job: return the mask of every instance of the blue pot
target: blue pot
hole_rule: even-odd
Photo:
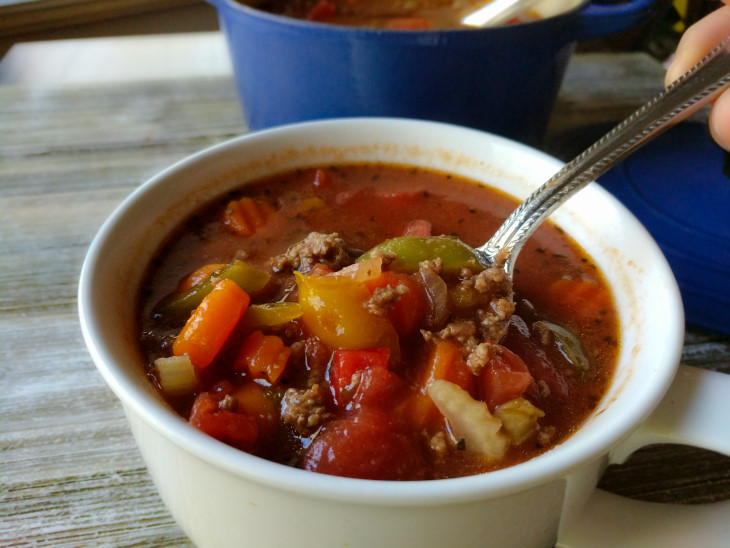
[[[526,142],[536,142],[544,131],[568,61],[576,42],[610,34],[643,23],[653,14],[656,0],[633,0],[620,4],[583,3],[560,15],[529,23],[485,29],[463,29],[436,31],[400,31],[357,28],[317,23],[274,15],[248,7],[231,0],[209,0],[217,9],[221,25],[228,41],[236,82],[249,128],[253,130],[309,119],[357,116],[391,116],[437,120],[481,129]]]

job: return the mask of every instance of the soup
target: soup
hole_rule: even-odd
[[[257,2],[243,2],[269,12],[295,18],[342,25],[398,30],[414,30],[447,29],[462,27],[460,21],[467,15],[488,3],[483,0],[264,0]],[[522,22],[537,19],[537,15],[530,12],[513,19],[510,23]]]
[[[175,233],[150,266],[139,304],[140,345],[148,363],[147,373],[171,405],[194,426],[225,443],[266,459],[320,473],[369,479],[400,480],[436,479],[482,473],[519,463],[548,450],[574,432],[596,406],[610,383],[618,351],[618,320],[609,288],[591,258],[555,225],[545,223],[530,240],[517,260],[513,300],[500,268],[483,268],[460,242],[477,246],[490,236],[517,203],[492,189],[448,174],[405,166],[374,164],[348,164],[290,171],[253,183],[200,211]]]

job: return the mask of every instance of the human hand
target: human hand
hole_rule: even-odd
[[[730,35],[730,0],[723,0],[727,5],[712,12],[689,27],[684,33],[679,43],[673,60],[666,73],[665,84],[670,84],[697,63],[721,41]],[[714,102],[710,114],[710,131],[716,142],[726,150],[730,150],[730,89],[726,89]]]

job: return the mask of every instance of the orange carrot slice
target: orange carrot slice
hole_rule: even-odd
[[[217,283],[214,289],[207,295],[190,316],[173,344],[173,354],[177,356],[188,355],[194,366],[198,369],[206,368],[214,361],[243,315],[250,302],[250,297],[233,281],[225,279]]]

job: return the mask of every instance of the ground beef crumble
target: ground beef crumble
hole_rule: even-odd
[[[479,340],[476,324],[472,321],[466,320],[458,320],[450,323],[441,330],[435,333],[430,331],[422,330],[422,335],[426,341],[445,340],[451,340],[459,344],[467,354],[467,365],[474,375],[479,375],[484,366],[486,365],[499,345],[493,343]]]
[[[432,260],[425,260],[419,263],[419,270],[425,270],[427,269],[433,271],[436,275],[440,275],[443,268],[443,262],[441,258],[437,258]]]
[[[227,393],[221,400],[218,405],[219,410],[224,411],[230,411],[235,412],[237,407],[237,400]]]
[[[395,287],[390,286],[380,287],[375,289],[371,297],[365,305],[368,311],[372,314],[383,317],[391,313],[395,304],[401,300],[402,296],[410,291],[408,287],[404,284],[400,284]]]
[[[297,270],[305,274],[309,273],[314,265],[318,263],[324,264],[333,270],[338,270],[352,263],[346,244],[337,233],[326,234],[317,232],[311,232],[301,241],[289,247],[285,253],[272,258],[272,267],[277,272],[284,272]]]
[[[327,393],[326,389],[317,383],[306,389],[290,388],[284,392],[281,405],[281,416],[284,423],[292,425],[301,435],[308,436],[314,433],[321,425],[332,416],[325,404]]]
[[[425,340],[452,340],[462,346],[467,356],[467,365],[475,375],[479,375],[498,348],[497,344],[504,336],[515,308],[512,298],[512,284],[504,269],[504,260],[476,273],[464,268],[460,273],[460,284],[468,288],[472,288],[481,294],[489,296],[489,303],[476,311],[478,321],[455,319],[436,332],[421,330]],[[418,267],[432,269],[439,274],[443,266],[433,261],[425,261]]]
[[[449,444],[445,432],[439,431],[428,439],[428,444],[435,462],[442,462],[449,455]]]

